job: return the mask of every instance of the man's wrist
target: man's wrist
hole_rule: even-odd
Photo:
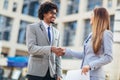
[[[61,80],[62,78],[63,77],[59,76],[58,75],[57,80]]]
[[[52,53],[55,49],[55,47],[53,46],[51,46],[51,51]]]

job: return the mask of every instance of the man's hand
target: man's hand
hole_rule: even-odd
[[[61,77],[57,77],[57,80],[62,80]]]
[[[90,70],[90,66],[88,65],[84,66],[83,66],[81,74],[85,74],[86,76],[86,73]]]
[[[65,53],[65,48],[55,47],[52,46],[51,49],[52,53],[53,52],[58,56],[63,56]]]

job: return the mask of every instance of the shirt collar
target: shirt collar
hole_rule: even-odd
[[[42,19],[42,22],[46,30],[48,27],[51,27],[51,23],[50,25],[46,24]]]

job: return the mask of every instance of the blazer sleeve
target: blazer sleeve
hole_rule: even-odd
[[[84,52],[81,52],[70,49],[66,48],[65,55],[65,56],[74,57],[79,59],[83,59],[84,55]]]
[[[112,52],[113,42],[113,35],[111,31],[106,30],[103,35],[103,42],[104,50],[104,54],[100,59],[96,60],[93,61],[89,63],[89,65],[91,68],[91,70],[97,69],[98,68],[109,63],[113,60]]]
[[[57,76],[62,77],[62,73],[61,62],[61,57],[59,56],[60,57],[56,56],[56,67],[57,71],[56,69],[57,75]]]
[[[51,46],[38,46],[36,40],[36,36],[35,27],[32,25],[28,25],[26,31],[26,44],[28,48],[28,53],[34,55],[45,55],[43,54],[49,55],[51,52]]]

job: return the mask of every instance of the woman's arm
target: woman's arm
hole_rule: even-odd
[[[112,52],[113,40],[113,35],[111,31],[106,30],[104,33],[103,38],[104,54],[104,56],[97,60],[90,62],[89,65],[91,69],[92,70],[93,70],[100,67],[109,63],[113,60]]]
[[[79,59],[83,59],[84,55],[84,52],[81,52],[70,49],[66,48],[65,52],[65,56],[74,57]]]

